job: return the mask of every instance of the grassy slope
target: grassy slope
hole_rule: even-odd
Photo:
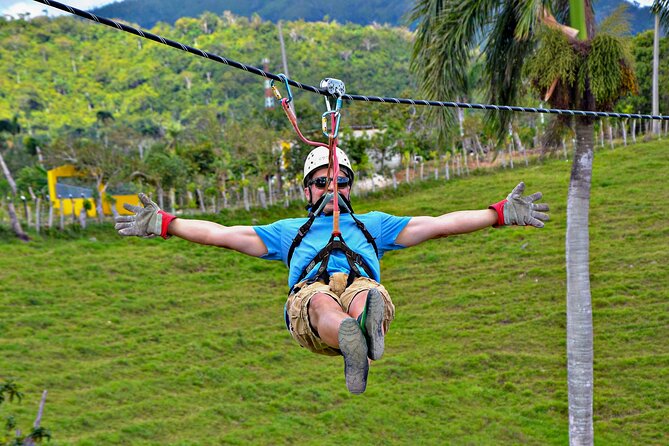
[[[531,192],[540,188],[551,205],[552,220],[545,230],[506,228],[430,242],[416,248],[387,254],[383,262],[384,281],[399,310],[387,342],[387,355],[372,367],[367,393],[360,397],[349,396],[344,385],[341,359],[316,356],[294,345],[281,321],[286,276],[283,265],[177,241],[117,239],[110,228],[96,236],[98,240],[3,242],[0,258],[0,377],[14,376],[27,394],[22,405],[3,406],[2,413],[15,412],[24,427],[32,422],[42,388],[50,391],[43,423],[52,429],[57,445],[157,444],[192,445],[237,444],[454,444],[567,444],[564,241],[569,163],[554,160],[544,165],[425,186],[356,204],[358,213],[373,209],[412,215],[481,207],[499,199],[522,178]],[[595,431],[598,444],[666,444],[669,440],[669,302],[667,298],[669,238],[667,211],[669,151],[659,142],[596,154],[591,207],[591,270],[595,334]],[[268,215],[258,215],[259,222],[269,221]]]

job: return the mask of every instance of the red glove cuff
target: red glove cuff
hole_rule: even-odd
[[[177,217],[166,212],[162,210],[157,211],[162,217],[161,236],[164,240],[170,237],[168,234],[168,229],[169,225],[173,220],[177,218]]]
[[[505,203],[509,200],[505,199],[497,203],[490,205],[488,208],[496,211],[498,216],[497,223],[493,225],[493,227],[504,226],[504,213],[503,211]]]

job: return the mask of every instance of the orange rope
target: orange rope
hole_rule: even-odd
[[[282,106],[288,118],[299,137],[303,142],[311,146],[322,147],[328,147],[328,145],[323,143],[318,142],[309,140],[303,135],[299,128],[297,123],[297,119],[288,101],[288,98],[282,98],[281,101]]]
[[[303,142],[311,146],[320,147],[327,147],[329,152],[328,157],[328,163],[326,191],[331,181],[334,181],[333,192],[333,229],[332,234],[338,236],[342,235],[339,228],[340,207],[339,209],[338,177],[340,170],[337,155],[337,150],[338,138],[334,137],[335,130],[337,122],[336,114],[331,114],[331,121],[332,131],[329,137],[328,144],[309,140],[301,132],[298,125],[296,116],[290,105],[289,98],[282,98],[281,103],[282,107],[298,136]]]
[[[333,190],[334,194],[333,198],[334,202],[333,207],[333,235],[341,235],[339,228],[339,216],[340,216],[338,188],[339,164],[337,156],[337,140],[334,136],[336,120],[334,113],[331,118],[332,126],[332,132],[329,138],[328,148],[330,152],[329,159],[330,165],[328,168],[328,173],[330,170],[330,166],[332,166],[332,176],[330,177],[330,181],[334,181],[334,185]]]

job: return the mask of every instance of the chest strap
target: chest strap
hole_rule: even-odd
[[[320,266],[314,278],[316,280],[321,280],[325,283],[329,283],[329,276],[327,269],[332,251],[339,250],[343,252],[350,268],[347,283],[347,287],[358,277],[362,276],[360,267],[369,278],[374,278],[372,270],[361,255],[351,250],[345,242],[341,235],[335,235],[333,234],[326,245],[312,260],[304,269],[297,281],[299,284],[319,262]]]
[[[313,224],[314,220],[322,211],[325,206],[332,198],[332,194],[326,194],[309,209],[316,209],[316,211],[310,211],[308,219],[299,229],[297,234],[293,240],[287,256],[287,264],[289,268],[295,249],[299,246]],[[367,242],[371,244],[377,257],[379,256],[378,249],[374,239],[365,226],[360,220],[356,218],[349,201],[339,194],[340,204],[343,211],[349,213],[358,228],[363,234]],[[346,245],[346,249],[359,257],[359,254],[353,252]]]

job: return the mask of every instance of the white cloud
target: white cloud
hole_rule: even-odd
[[[8,14],[16,18],[20,14],[29,13],[31,17],[42,15],[47,11],[48,15],[52,16],[66,14],[58,9],[37,2],[26,0],[19,1],[15,0],[0,0],[0,14]],[[60,0],[60,2],[76,8],[86,10],[112,3],[113,0]]]

